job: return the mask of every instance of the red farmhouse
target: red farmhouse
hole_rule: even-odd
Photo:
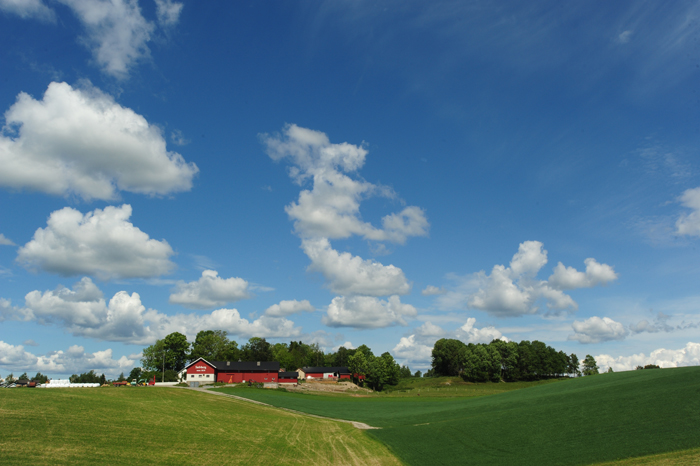
[[[186,371],[186,382],[213,382],[238,383],[250,381],[264,383],[278,383],[279,362],[256,362],[214,361],[210,362],[200,357],[185,367]]]

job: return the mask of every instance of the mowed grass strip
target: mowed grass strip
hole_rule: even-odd
[[[384,428],[368,432],[385,443],[408,464],[531,465],[535,464],[584,465],[690,449],[700,447],[700,367],[684,368],[634,371],[574,379],[485,397],[455,398],[357,398],[325,397],[246,389],[228,389],[233,393],[251,397],[275,405],[326,416],[356,420]]]
[[[184,389],[144,387],[137,388],[49,389],[6,389],[0,391],[0,448],[3,463],[97,464],[135,463],[160,464],[295,464],[400,465],[400,461],[380,442],[348,424],[308,417],[218,396]]]

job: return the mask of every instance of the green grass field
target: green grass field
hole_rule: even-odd
[[[531,382],[493,383],[492,382],[480,383],[465,382],[461,377],[437,377],[433,378],[411,378],[401,379],[398,385],[394,387],[388,387],[380,396],[405,396],[410,397],[414,396],[447,397],[465,397],[490,395],[563,381],[567,379],[554,379]]]
[[[634,371],[574,379],[490,396],[465,398],[429,397],[377,397],[361,398],[300,394],[242,388],[225,388],[219,390],[280,406],[324,416],[361,421],[383,429],[367,432],[384,443],[408,464],[543,465],[586,465],[686,450],[700,447],[700,366],[674,369]]]
[[[183,389],[144,387],[140,388],[38,389],[21,388],[0,390],[0,463],[5,464],[198,464],[298,464],[399,465],[400,461],[380,442],[348,424],[298,415],[220,396]]]

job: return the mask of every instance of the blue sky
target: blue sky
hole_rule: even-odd
[[[341,345],[368,344],[377,354],[387,350],[413,370],[429,368],[431,345],[442,337],[485,343],[494,338],[541,340],[568,353],[595,355],[603,369],[627,370],[639,364],[686,365],[700,364],[700,261],[700,175],[699,138],[700,6],[695,2],[591,2],[584,4],[501,2],[179,2],[172,0],[0,0],[0,108],[4,114],[0,154],[0,373],[37,370],[55,377],[92,369],[114,376],[136,365],[143,347],[175,330],[194,338],[198,330],[223,329],[240,344],[252,336],[318,343],[328,351]]]

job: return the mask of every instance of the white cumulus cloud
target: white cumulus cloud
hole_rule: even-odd
[[[83,373],[92,370],[99,374],[104,372],[107,378],[115,378],[122,372],[128,373],[133,367],[137,365],[141,354],[122,356],[118,359],[114,358],[112,348],[92,353],[85,352],[84,347],[76,345],[71,346],[66,350],[53,351],[43,355],[36,355],[26,351],[22,345],[12,345],[0,340],[0,366],[7,371],[14,371],[16,376],[21,372],[33,373],[40,372],[53,378],[58,374],[65,376],[69,374]]]
[[[677,231],[679,235],[700,236],[700,187],[692,189],[688,189],[681,195],[680,200],[681,204],[687,208],[692,209],[690,213],[681,215],[676,224]]]
[[[476,318],[468,318],[466,323],[456,331],[457,338],[467,343],[489,343],[494,340],[498,339],[506,341],[509,341],[508,338],[504,337],[501,332],[492,326],[484,327],[480,329],[475,328]]]
[[[441,308],[468,307],[483,310],[493,315],[501,317],[518,316],[538,313],[540,309],[537,302],[545,302],[548,313],[556,314],[565,310],[578,310],[578,304],[561,290],[606,284],[618,277],[610,265],[598,263],[595,259],[590,258],[585,261],[587,268],[585,274],[559,263],[549,280],[537,280],[537,275],[547,262],[547,252],[540,241],[525,241],[519,245],[518,251],[513,257],[508,267],[501,265],[495,265],[490,274],[482,271],[466,277],[451,276],[458,283],[457,287],[448,291],[437,300]]]
[[[0,233],[0,245],[15,246],[15,243]]]
[[[340,253],[332,248],[328,240],[324,238],[318,239],[304,239],[301,246],[312,262],[308,269],[322,273],[327,280],[329,289],[334,293],[346,295],[384,296],[397,294],[402,295],[410,292],[411,287],[401,269],[392,265],[385,265],[373,260],[364,260],[347,252]]]
[[[405,361],[405,364],[414,365],[418,365],[422,367],[429,365],[432,355],[432,347],[421,343],[416,339],[416,335],[411,335],[407,337],[402,337],[397,345],[392,349],[391,354],[397,359]]]
[[[137,0],[57,0],[72,9],[74,13],[85,27],[87,35],[82,38],[81,42],[90,49],[95,60],[105,73],[118,78],[124,78],[128,75],[130,67],[138,60],[150,56],[150,51],[147,45],[155,28],[153,24],[145,19],[142,15]]]
[[[604,285],[619,278],[612,267],[606,264],[601,264],[592,258],[587,258],[584,262],[586,266],[586,273],[578,271],[572,267],[565,267],[560,261],[556,266],[553,273],[548,280],[549,285],[556,289],[563,290],[567,289],[588,288],[598,285]]]
[[[265,315],[273,317],[285,317],[294,314],[304,312],[313,312],[315,309],[308,300],[304,300],[300,301],[296,300],[282,300],[279,304],[275,304],[267,308],[264,313]]]
[[[440,295],[446,293],[446,291],[444,288],[438,287],[432,285],[425,286],[427,287],[420,292],[424,296]]]
[[[335,297],[328,307],[327,312],[323,319],[324,324],[331,327],[379,328],[397,325],[406,325],[405,317],[414,317],[418,313],[412,305],[401,303],[399,296],[395,295],[383,300],[368,296],[343,297],[343,296]]]
[[[274,160],[290,159],[292,166],[289,174],[297,183],[302,184],[311,178],[313,187],[300,193],[299,200],[286,207],[286,212],[294,222],[296,232],[302,237],[319,237],[337,239],[358,235],[370,240],[395,242],[403,244],[409,236],[424,236],[428,234],[429,224],[422,209],[412,206],[404,208],[401,212],[387,215],[382,220],[382,229],[361,220],[359,211],[361,200],[374,195],[396,197],[392,190],[365,181],[352,179],[345,173],[354,173],[363,166],[367,152],[366,148],[346,143],[332,144],[325,133],[304,128],[294,125],[286,125],[282,135],[261,135],[261,139],[266,146],[268,155]]]
[[[688,342],[685,347],[675,350],[669,350],[662,348],[652,351],[647,357],[644,353],[634,354],[630,356],[620,356],[616,357],[606,354],[596,355],[595,358],[600,370],[604,372],[610,367],[617,371],[633,370],[638,366],[643,366],[651,364],[666,368],[700,365],[700,343]]]
[[[568,337],[569,340],[576,340],[582,343],[596,343],[617,340],[622,340],[629,334],[624,325],[607,317],[602,318],[594,316],[582,321],[574,321],[572,327],[575,333]]]
[[[225,329],[229,334],[244,337],[275,337],[286,338],[300,336],[301,330],[291,321],[280,317],[263,316],[253,321],[242,318],[237,310],[222,308],[207,314],[182,314],[168,315],[144,306],[138,293],[117,292],[107,303],[101,291],[88,277],[84,277],[70,289],[63,287],[43,292],[36,290],[25,295],[25,307],[12,307],[7,299],[0,302],[3,318],[37,322],[44,325],[56,325],[76,336],[134,344],[151,344],[173,332],[180,332],[193,339],[200,330]]]
[[[145,233],[128,221],[132,213],[132,207],[126,204],[119,207],[107,206],[104,210],[96,209],[83,215],[78,211],[69,207],[53,212],[48,219],[46,228],[39,228],[35,233],[32,240],[19,249],[17,260],[26,267],[39,269],[67,276],[81,274],[96,275],[102,279],[119,278],[152,277],[162,275],[172,270],[176,266],[168,258],[175,253],[165,240],[159,241],[152,239]]]
[[[182,281],[177,284],[175,290],[170,296],[169,303],[180,304],[186,307],[194,309],[205,309],[220,306],[243,299],[248,299],[250,296],[247,290],[248,286],[248,282],[242,278],[234,277],[226,279],[219,277],[217,271],[211,270],[204,270],[200,279],[197,281],[186,283]]]
[[[5,114],[6,124],[0,137],[0,185],[14,189],[30,189],[54,195],[76,195],[88,200],[93,198],[107,200],[115,199],[119,190],[150,195],[163,195],[191,189],[193,177],[199,172],[195,164],[186,162],[179,153],[167,151],[165,140],[158,128],[148,123],[144,117],[118,104],[109,96],[94,88],[76,89],[65,83],[52,82],[40,102],[25,93],[20,93],[16,101]]]
[[[55,12],[44,4],[41,0],[0,0],[0,10],[9,13],[15,14],[23,18],[35,18],[40,20],[53,22],[55,19]]]

